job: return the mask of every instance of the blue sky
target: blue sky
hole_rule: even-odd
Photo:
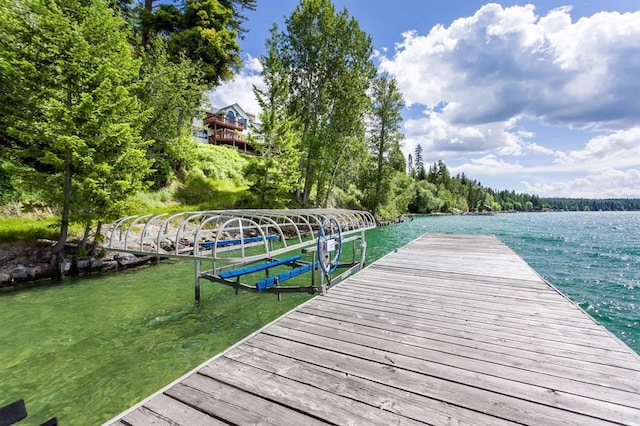
[[[420,143],[427,165],[442,158],[453,174],[462,173],[486,186],[546,196],[602,198],[640,198],[640,0],[611,0],[566,2],[538,1],[534,3],[433,0],[333,0],[337,10],[346,9],[372,38],[375,51],[374,60],[380,71],[387,71],[397,79],[407,106],[403,112],[404,153],[412,153]],[[261,85],[258,57],[264,53],[264,43],[273,22],[284,30],[284,21],[300,2],[292,0],[258,0],[256,12],[247,12],[246,33],[242,43],[244,67],[235,79],[216,89],[210,96],[212,107],[220,107],[237,102],[248,112],[260,112],[251,90],[252,84]]]

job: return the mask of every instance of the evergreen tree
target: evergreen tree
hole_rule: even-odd
[[[240,48],[237,40],[245,31],[241,24],[246,20],[242,10],[255,10],[256,0],[182,0],[171,3],[158,0],[145,0],[143,7],[138,8],[139,14],[138,20],[142,47],[147,49],[157,36],[166,38],[168,54],[176,62],[180,62],[187,58],[194,62],[201,70],[208,86],[213,87],[231,78],[241,65]]]
[[[413,158],[411,153],[409,153],[407,159],[407,171],[406,171],[408,175],[415,179],[416,175]]]
[[[193,143],[190,132],[193,113],[200,106],[203,91],[207,88],[202,73],[196,63],[184,57],[177,61],[172,61],[166,51],[166,41],[157,37],[142,56],[141,74],[143,78],[143,83],[137,93],[140,100],[150,111],[150,118],[145,124],[142,130],[142,137],[151,142],[147,150],[147,157],[152,163],[153,171],[152,180],[156,188],[166,187],[175,177],[184,178],[193,160]]]
[[[426,173],[424,165],[423,150],[422,145],[418,144],[415,149],[414,154],[415,154],[414,159],[414,168],[416,175],[417,180],[426,180]]]
[[[70,221],[79,221],[88,227],[96,220],[114,218],[124,213],[130,195],[141,189],[149,167],[144,155],[145,144],[140,137],[140,128],[145,118],[135,94],[140,63],[133,59],[125,24],[103,1],[84,2],[77,0],[19,0],[11,2],[2,0],[3,24],[12,27],[12,43],[2,43],[0,55],[8,59],[4,65],[8,75],[21,76],[23,84],[6,86],[9,99],[24,98],[19,104],[25,109],[2,108],[0,115],[3,124],[2,137],[8,144],[9,150],[30,172],[29,177],[34,187],[47,188],[46,195],[49,205],[59,210],[61,221],[60,238],[53,250],[61,254],[65,245]]]

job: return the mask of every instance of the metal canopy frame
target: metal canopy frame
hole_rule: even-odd
[[[364,232],[377,226],[374,218],[369,212],[340,209],[304,209],[282,210],[253,209],[249,210],[228,210],[151,214],[124,217],[103,228],[103,248],[110,250],[160,258],[192,259],[195,263],[196,301],[200,301],[200,278],[216,277],[222,272],[296,251],[305,253],[314,252],[317,244],[318,231],[326,220],[335,220],[341,228],[343,242],[360,240],[361,249],[359,267],[363,266],[366,247]],[[326,278],[329,283],[336,283],[341,279],[321,276],[320,281],[324,292]],[[213,269],[202,272],[202,262],[211,262]],[[287,289],[270,290],[279,294]],[[352,273],[352,268],[339,277]],[[213,279],[217,282],[228,283],[223,280]]]

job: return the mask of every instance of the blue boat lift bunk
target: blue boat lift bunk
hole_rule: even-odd
[[[236,290],[281,294],[288,292],[324,293],[327,289],[363,267],[366,253],[365,231],[377,225],[371,213],[355,210],[333,209],[260,210],[228,210],[133,216],[122,218],[103,230],[104,249],[160,258],[191,259],[194,263],[195,295],[196,303],[201,300],[201,279],[232,287]]]

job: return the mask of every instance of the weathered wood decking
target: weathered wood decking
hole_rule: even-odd
[[[112,421],[116,425],[179,424],[189,425],[222,424],[278,424],[301,425],[328,424],[457,424],[480,425],[524,424],[547,425],[640,424],[640,357],[542,279],[524,261],[494,237],[426,235],[383,258],[331,290],[328,295],[316,297],[210,361]]]

